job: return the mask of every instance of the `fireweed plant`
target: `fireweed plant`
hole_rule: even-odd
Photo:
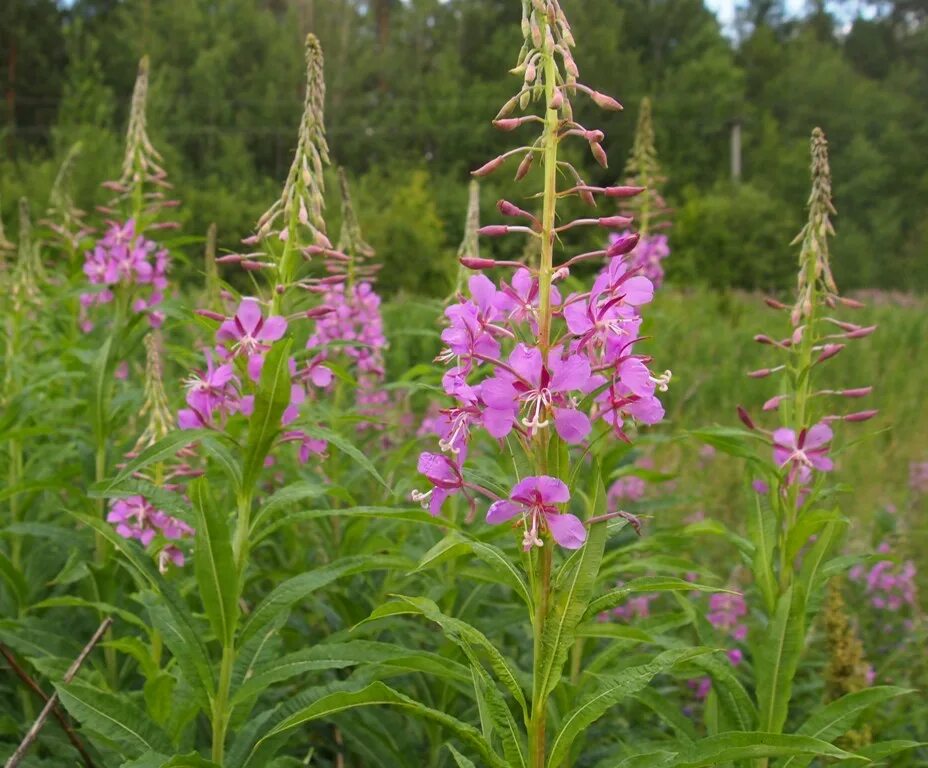
[[[504,199],[497,205],[501,214],[522,223],[484,225],[482,236],[517,235],[538,240],[538,263],[506,262],[464,255],[462,264],[476,273],[467,280],[468,292],[445,310],[442,387],[451,401],[436,420],[438,447],[421,453],[417,467],[430,487],[413,491],[412,498],[453,530],[422,558],[420,571],[469,553],[490,566],[493,579],[511,589],[527,610],[531,671],[523,670],[477,627],[444,611],[431,597],[399,596],[374,610],[367,622],[391,622],[400,615],[419,615],[438,625],[468,661],[479,729],[432,703],[405,695],[378,680],[362,690],[337,692],[304,707],[276,726],[265,739],[284,734],[317,719],[363,706],[390,705],[443,727],[479,757],[479,766],[560,767],[579,759],[581,736],[617,702],[644,689],[657,676],[711,655],[711,650],[669,641],[661,654],[647,653],[643,664],[609,672],[617,657],[610,647],[585,655],[579,627],[638,592],[711,590],[678,578],[645,578],[593,598],[609,539],[635,519],[621,509],[608,513],[600,457],[612,439],[631,440],[639,424],[656,424],[664,416],[658,393],[667,387],[671,374],[652,375],[649,357],[637,352],[642,310],[653,298],[653,284],[623,260],[639,240],[630,233],[603,250],[560,258],[561,235],[577,227],[626,228],[631,219],[615,215],[558,222],[558,202],[573,195],[594,206],[596,198],[627,199],[641,192],[640,188],[589,186],[575,167],[561,158],[561,143],[576,136],[587,143],[599,164],[606,166],[602,132],[583,127],[573,119],[572,99],[582,94],[604,109],[621,110],[617,101],[578,82],[571,31],[557,0],[523,2],[524,44],[515,69],[524,83],[493,122],[504,132],[539,123],[542,136],[485,164],[474,173],[482,177],[500,168],[510,157],[521,156],[518,180],[536,163],[543,179],[540,217]],[[764,746],[766,735],[732,733],[662,751],[660,765],[706,766],[745,756],[771,754],[842,753],[817,740],[780,740]],[[569,288],[568,277],[578,265],[607,262],[589,287]],[[460,504],[482,533],[469,535],[446,510]],[[476,765],[453,744],[447,746],[458,766]],[[634,753],[613,764],[644,765]],[[483,272],[506,270],[498,283]]]
[[[808,203],[808,220],[793,244],[799,244],[799,268],[795,303],[788,305],[771,298],[766,304],[788,317],[789,332],[782,340],[763,334],[754,339],[779,353],[783,362],[748,374],[757,380],[780,376],[780,392],[767,400],[762,409],[781,425],[769,431],[741,407],[738,414],[749,432],[704,431],[703,436],[718,447],[748,459],[755,477],[747,540],[741,548],[751,567],[758,594],[748,641],[754,677],[754,704],[740,712],[740,722],[728,725],[780,735],[790,729],[798,736],[813,736],[832,743],[849,731],[867,708],[907,692],[894,686],[865,687],[837,698],[801,721],[791,718],[794,683],[813,623],[824,599],[825,587],[854,561],[840,554],[840,545],[849,523],[838,507],[837,489],[828,482],[837,457],[835,428],[869,420],[876,415],[876,410],[838,408],[842,401],[855,404],[873,389],[861,381],[846,389],[823,389],[815,384],[819,367],[846,350],[850,343],[869,336],[876,326],[862,326],[836,317],[841,307],[859,308],[861,303],[840,296],[830,268],[828,238],[834,234],[831,218],[834,214],[827,140],[819,128],[811,136],[811,192]],[[908,741],[863,748],[859,754],[883,757],[914,745]],[[789,766],[810,765],[811,757],[791,757]],[[758,457],[754,451],[754,440],[765,443],[764,454]],[[767,766],[766,757],[757,764]]]

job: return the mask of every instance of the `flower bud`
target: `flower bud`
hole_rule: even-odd
[[[593,155],[597,162],[604,168],[608,168],[608,159],[605,151],[600,143],[596,142],[591,142],[590,147]]]
[[[560,89],[556,89],[552,97],[549,105],[551,109],[559,109],[562,105],[564,100],[563,95]]]
[[[739,405],[737,408],[738,417],[747,428],[751,430],[755,430],[755,425],[749,414],[747,412],[745,408]]]
[[[872,393],[873,388],[871,385],[866,387],[841,390],[836,393],[841,396],[851,398],[858,398],[867,396]]]
[[[305,312],[305,317],[309,319],[322,317],[335,311],[334,308],[328,305],[320,305],[310,309]]]
[[[766,368],[764,369],[760,369],[748,372],[747,376],[751,378],[764,378],[772,374],[772,369]]]
[[[219,313],[210,310],[204,309],[197,309],[194,314],[213,320],[220,322],[224,322],[227,318],[223,315]]]
[[[777,342],[770,337],[764,334],[758,334],[754,336],[754,341],[761,344],[772,345],[776,346]]]
[[[589,189],[585,188],[581,188],[578,193],[581,200],[585,203],[591,207],[596,207],[596,202],[594,197],[592,193]]]
[[[622,105],[615,99],[607,95],[597,91],[591,91],[590,95],[595,104],[601,108],[613,111],[619,111],[623,110]]]
[[[612,186],[604,188],[604,193],[607,197],[620,198],[630,198],[638,195],[644,191],[646,187],[628,186]]]
[[[505,159],[504,156],[498,156],[476,170],[472,171],[472,175],[478,177],[487,176],[499,168],[503,163]]]
[[[245,269],[249,271],[255,271],[271,267],[268,265],[260,262],[249,260],[243,260],[240,265]]]
[[[781,302],[771,297],[765,297],[764,302],[771,308],[779,310],[787,309],[787,306]]]
[[[851,422],[861,422],[869,420],[878,414],[878,410],[868,410],[864,411],[844,415],[844,421]]]
[[[600,130],[588,130],[583,133],[583,138],[589,142],[594,143],[598,143],[603,141],[606,135]]]
[[[598,221],[599,225],[603,227],[618,229],[619,228],[624,228],[628,226],[632,223],[633,219],[629,217],[614,215],[616,216],[603,217],[599,218]]]
[[[481,236],[496,237],[504,235],[509,232],[509,227],[505,225],[488,225],[478,229],[477,234]]]
[[[480,270],[492,268],[497,265],[494,260],[490,259],[475,257],[463,257],[458,261],[466,268],[473,270]]]
[[[501,131],[511,131],[520,126],[523,122],[522,118],[498,118],[493,121],[493,125]]]
[[[530,170],[533,164],[534,156],[532,152],[528,152],[520,163],[515,176],[515,180],[518,181],[524,178]]]
[[[636,247],[640,239],[640,235],[636,233],[621,236],[607,248],[606,259],[611,259],[630,252]]]
[[[819,363],[823,362],[833,357],[839,353],[845,348],[845,344],[826,344],[823,348],[816,362]]]
[[[240,263],[244,257],[240,254],[227,254],[215,259],[216,264],[235,263]]]
[[[845,306],[852,308],[859,309],[864,308],[866,305],[862,302],[852,299],[844,297],[838,297],[838,301]]]
[[[784,395],[778,395],[768,400],[762,405],[762,410],[766,412],[778,410],[780,403],[787,397]]]
[[[516,217],[522,217],[533,218],[528,212],[521,209],[510,202],[502,199],[497,202],[497,208],[500,213],[505,216]]]
[[[872,334],[877,329],[876,325],[859,328],[851,331],[846,334],[846,338],[851,339],[858,339],[866,337]]]

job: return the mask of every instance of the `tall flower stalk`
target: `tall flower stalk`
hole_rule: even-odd
[[[852,410],[836,408],[841,401],[854,403],[870,394],[872,388],[861,381],[846,389],[825,389],[817,382],[820,366],[844,351],[848,342],[869,336],[876,328],[848,322],[834,316],[840,307],[860,308],[860,303],[840,296],[831,271],[828,240],[834,233],[830,217],[834,216],[827,140],[819,128],[811,136],[811,192],[808,203],[808,220],[793,244],[799,244],[796,301],[790,306],[771,298],[766,303],[788,317],[789,332],[783,339],[761,334],[754,339],[780,354],[783,362],[748,374],[759,379],[778,376],[781,390],[764,404],[763,411],[778,418],[780,426],[767,431],[741,407],[739,417],[750,430],[744,438],[755,437],[766,445],[767,457],[751,464],[761,475],[754,480],[755,498],[749,522],[753,571],[760,597],[758,608],[763,618],[749,633],[754,672],[758,730],[778,737],[786,731],[793,697],[793,685],[807,641],[808,630],[829,579],[843,567],[835,552],[849,523],[836,507],[835,492],[826,480],[835,467],[834,425],[866,421],[876,415],[876,410]],[[861,694],[851,693],[829,705],[829,711],[842,712]],[[874,692],[873,702],[902,693],[899,688]],[[818,715],[797,730],[797,735],[808,734]],[[762,757],[755,764],[766,767],[770,758]],[[735,453],[745,456],[745,447],[738,447]],[[718,447],[732,449],[723,442]]]
[[[561,143],[574,136],[586,142],[598,163],[606,165],[602,131],[587,129],[573,119],[572,98],[582,92],[604,109],[621,110],[619,102],[580,83],[572,52],[574,37],[558,1],[523,3],[524,44],[515,71],[523,76],[523,85],[493,120],[498,129],[510,132],[528,124],[541,125],[541,135],[530,143],[504,153],[473,173],[479,177],[494,172],[511,156],[521,156],[517,180],[537,163],[543,180],[540,217],[504,199],[497,204],[501,215],[521,221],[516,225],[493,224],[479,228],[479,234],[490,237],[512,235],[537,239],[539,247],[537,263],[499,262],[466,251],[461,264],[478,272],[499,268],[512,274],[498,286],[482,273],[468,279],[469,293],[445,311],[450,325],[441,335],[447,346],[439,359],[452,364],[443,379],[445,391],[457,401],[444,412],[440,430],[442,454],[423,453],[418,468],[433,484],[431,491],[413,494],[436,515],[448,495],[462,494],[473,509],[482,495],[491,501],[486,518],[491,525],[510,521],[519,529],[530,586],[534,665],[530,709],[526,710],[528,766],[540,768],[547,759],[548,700],[557,686],[570,644],[562,622],[572,611],[582,611],[593,582],[585,584],[586,594],[566,594],[553,588],[554,543],[569,549],[584,548],[584,578],[594,578],[605,540],[604,494],[600,479],[589,490],[586,520],[567,510],[578,486],[577,478],[599,438],[612,433],[624,438],[630,422],[657,423],[664,413],[654,391],[666,387],[666,377],[653,377],[647,367],[649,358],[633,351],[641,321],[639,309],[653,297],[652,282],[624,266],[623,258],[638,242],[636,234],[618,238],[608,249],[564,257],[557,253],[562,234],[576,227],[626,228],[631,220],[621,216],[597,216],[558,224],[558,203],[574,195],[595,206],[595,197],[629,198],[642,190],[628,187],[599,188],[588,185],[577,168],[561,158]],[[477,426],[507,445],[522,478],[502,495],[469,480],[464,465]],[[563,297],[557,286],[577,263],[605,259],[608,263],[590,290]],[[572,461],[570,446],[580,449]]]

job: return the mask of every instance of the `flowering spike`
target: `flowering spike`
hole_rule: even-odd
[[[132,450],[136,454],[167,436],[173,428],[173,418],[163,384],[163,371],[161,357],[162,340],[160,332],[155,330],[145,336],[146,364],[144,390],[144,403],[139,415],[148,415],[148,423]]]

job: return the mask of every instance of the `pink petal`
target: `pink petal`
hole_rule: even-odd
[[[280,339],[286,331],[287,327],[287,323],[286,319],[280,316],[271,316],[266,321],[257,336],[260,341],[275,341]]]
[[[552,379],[550,383],[550,390],[560,392],[571,390],[582,390],[587,383],[591,375],[590,364],[588,358],[578,355],[573,355],[564,360],[555,357],[549,357],[549,364],[552,371]]]
[[[521,512],[521,506],[508,500],[500,500],[495,502],[489,507],[486,518],[486,522],[490,524],[498,524],[510,520]]]
[[[624,295],[624,302],[636,307],[653,301],[654,289],[652,282],[646,277],[640,275],[631,278],[621,285],[620,289]]]
[[[571,514],[546,514],[545,518],[549,529],[556,542],[561,546],[568,549],[578,549],[586,542],[587,533],[586,528],[578,518]]]
[[[262,310],[257,300],[246,296],[241,302],[237,311],[236,316],[246,333],[250,335],[254,334],[255,329],[262,318]]]
[[[542,363],[542,356],[540,350],[534,347],[530,347],[523,343],[518,343],[509,357],[509,364],[521,377],[531,384],[535,385],[540,384]]]
[[[570,444],[580,443],[591,431],[591,423],[586,414],[578,410],[555,408],[554,413],[554,422],[557,433],[564,441]]]
[[[804,450],[811,450],[825,445],[830,442],[833,437],[833,433],[831,429],[827,424],[819,423],[810,428],[807,433],[804,445]],[[776,433],[774,435],[776,439]]]

